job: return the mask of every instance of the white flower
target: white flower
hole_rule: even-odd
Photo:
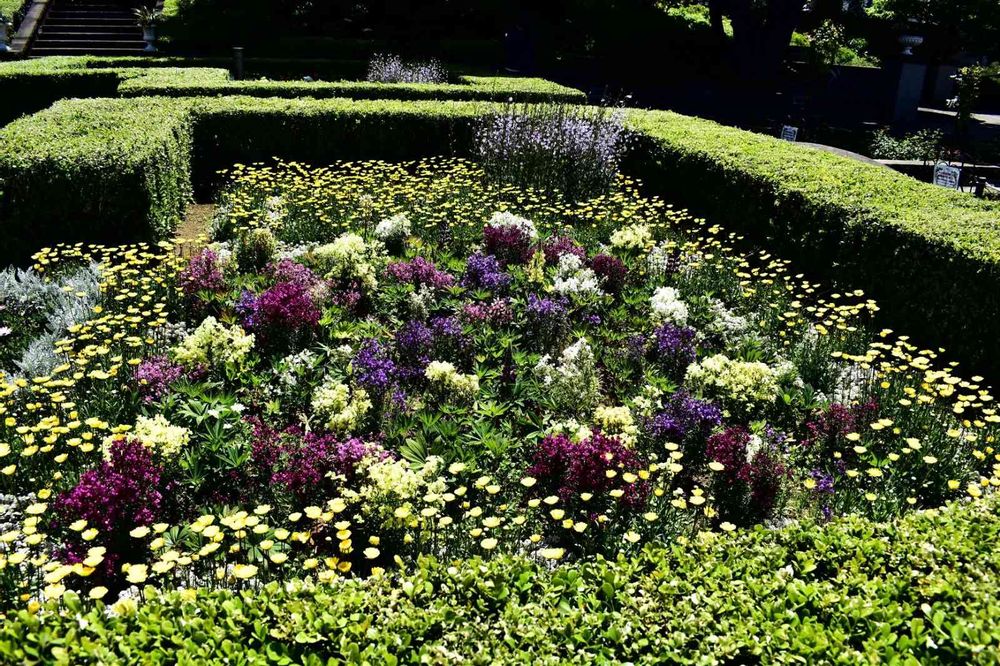
[[[380,221],[376,227],[374,233],[376,237],[384,242],[397,241],[401,240],[407,237],[411,234],[412,226],[411,222],[405,213],[400,213]]]
[[[537,230],[533,222],[527,219],[508,212],[495,212],[486,225],[497,228],[515,228],[521,231],[522,234],[533,240],[538,238]]]
[[[653,321],[658,324],[668,322],[678,325],[682,325],[686,323],[688,315],[687,305],[680,299],[676,290],[671,287],[660,287],[654,293],[650,300]]]
[[[563,295],[593,295],[598,296],[603,294],[597,277],[593,270],[584,266],[581,258],[574,254],[566,253],[560,257],[554,281],[554,290]]]

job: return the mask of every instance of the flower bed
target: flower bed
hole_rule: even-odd
[[[232,167],[212,230],[217,245],[175,252],[174,247],[60,248],[37,255],[35,271],[58,280],[92,261],[100,265],[102,297],[87,319],[67,321],[44,375],[6,380],[0,434],[5,531],[0,536],[2,599],[12,606],[62,597],[71,589],[125,611],[143,586],[245,589],[303,576],[322,582],[386,572],[430,553],[449,560],[510,554],[544,563],[637,554],[643,547],[714,532],[855,514],[880,521],[957,498],[980,498],[999,482],[994,445],[999,420],[982,378],[960,379],[934,353],[866,323],[877,306],[860,292],[830,293],[798,276],[790,265],[766,252],[741,250],[737,238],[643,194],[626,178],[597,198],[574,202],[552,192],[494,184],[471,162],[438,158],[404,164],[357,162],[314,168],[294,163]]]

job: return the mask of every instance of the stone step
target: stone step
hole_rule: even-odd
[[[38,35],[45,34],[107,34],[130,35],[141,34],[141,29],[135,26],[97,25],[45,25],[38,29]]]
[[[49,39],[36,39],[35,46],[39,48],[84,47],[91,45],[98,47],[133,47],[145,48],[145,42],[139,39],[55,39],[47,38]]]
[[[31,49],[31,57],[40,57],[60,55],[100,55],[115,56],[138,55],[144,55],[143,49],[129,48],[55,48],[42,47]]]

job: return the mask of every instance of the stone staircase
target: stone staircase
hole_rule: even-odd
[[[50,0],[50,7],[30,47],[29,56],[34,57],[57,55],[82,55],[87,54],[117,56],[142,55],[145,43],[132,10],[134,5],[129,2],[115,2],[111,0]]]

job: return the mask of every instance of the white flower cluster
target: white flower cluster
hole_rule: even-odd
[[[433,361],[425,368],[425,376],[431,384],[443,389],[447,392],[466,399],[472,399],[479,391],[479,381],[476,374],[460,374],[452,363],[443,361]]]
[[[312,407],[314,411],[322,420],[328,429],[334,432],[349,433],[359,427],[367,414],[372,407],[372,403],[366,391],[359,389],[352,390],[345,384],[332,377],[330,377],[316,389],[312,401]]]
[[[364,513],[381,519],[386,525],[407,526],[417,517],[417,505],[422,506],[424,512],[431,508],[441,509],[445,504],[443,496],[447,489],[446,480],[440,475],[445,462],[438,456],[429,456],[418,469],[413,464],[405,459],[380,458],[369,455],[360,462],[357,472],[362,481],[355,498],[359,500]],[[352,496],[349,491],[345,496]]]
[[[629,250],[643,250],[654,242],[650,228],[644,224],[634,224],[619,229],[613,233],[610,239],[611,246],[615,248]]]
[[[732,312],[720,300],[713,298],[709,300],[709,312],[712,320],[702,329],[703,333],[716,336],[727,345],[741,338],[749,331],[750,324],[747,319]]]
[[[554,363],[549,355],[544,356],[535,367],[535,374],[546,388],[546,393],[558,410],[573,413],[588,412],[599,396],[599,382],[593,350],[585,338],[581,338],[561,352],[558,363]]]
[[[690,366],[687,370],[687,381],[692,386],[724,399],[731,404],[745,406],[768,404],[776,399],[780,382],[794,371],[794,366],[787,362],[780,363],[775,368],[761,362],[754,362],[732,359],[722,354],[716,354]]]
[[[639,430],[631,410],[626,406],[598,406],[594,413],[594,419],[595,425],[599,426],[604,434],[615,437],[623,444],[628,447],[635,446]]]
[[[573,295],[582,296],[598,296],[603,295],[597,276],[592,269],[583,265],[582,258],[567,252],[560,257],[554,280],[554,289],[557,293],[569,296]]]
[[[377,225],[374,232],[376,238],[387,244],[402,241],[411,234],[412,228],[411,222],[405,213],[399,213],[391,217],[383,219]]]
[[[533,240],[537,239],[538,235],[537,229],[532,221],[505,211],[503,212],[495,212],[486,225],[497,228],[516,228],[525,236]]]
[[[552,422],[545,431],[546,435],[564,434],[574,442],[578,443],[583,440],[590,438],[594,432],[589,426],[571,418],[565,420]]]
[[[647,256],[647,269],[650,275],[655,278],[661,278],[669,274],[673,261],[673,253],[670,247],[662,243],[653,247]]]
[[[254,346],[255,338],[254,334],[247,334],[238,326],[227,326],[219,322],[214,317],[209,316],[173,350],[173,356],[178,363],[190,368],[201,366],[214,367],[224,366],[231,367],[241,367]]]
[[[115,441],[123,439],[136,440],[152,451],[167,459],[173,458],[179,454],[190,441],[191,431],[184,427],[171,424],[163,415],[159,414],[151,418],[139,416],[132,431],[126,435],[113,435],[106,438],[103,443],[104,458],[109,459],[111,447]]]
[[[333,242],[314,248],[313,253],[326,270],[326,277],[330,279],[357,280],[366,290],[373,291],[378,287],[377,266],[381,262],[380,243],[367,244],[361,236],[351,233],[340,235]]]
[[[684,325],[688,317],[688,307],[679,297],[677,290],[671,287],[660,287],[654,293],[650,300],[652,319],[657,324],[668,322],[678,325]]]

